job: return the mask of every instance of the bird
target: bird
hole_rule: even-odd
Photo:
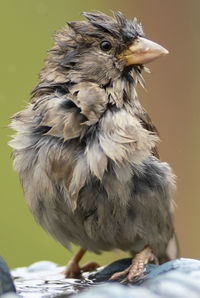
[[[84,20],[69,22],[60,30],[55,33],[55,43],[48,53],[43,67],[39,75],[39,82],[31,93],[30,101],[23,110],[11,117],[10,127],[16,132],[9,144],[13,149],[13,168],[19,175],[27,204],[37,223],[68,250],[71,242],[81,248],[67,265],[65,275],[69,277],[78,276],[82,271],[97,268],[98,264],[94,262],[82,266],[78,263],[87,250],[97,253],[118,249],[129,252],[133,258],[130,266],[123,271],[115,273],[110,279],[126,283],[133,282],[144,274],[145,265],[150,262],[164,262],[177,257],[177,249],[174,222],[174,206],[175,176],[169,164],[160,160],[158,149],[159,136],[158,131],[140,102],[136,90],[137,84],[144,86],[142,71],[148,71],[145,65],[169,53],[164,47],[146,38],[142,26],[136,19],[129,20],[120,12],[113,12],[111,16],[101,12],[82,12]]]

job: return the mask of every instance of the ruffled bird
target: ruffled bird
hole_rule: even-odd
[[[18,172],[27,203],[36,221],[50,234],[67,249],[72,242],[82,248],[67,265],[66,276],[74,276],[90,268],[96,268],[97,264],[92,263],[82,268],[77,264],[87,249],[94,252],[109,251],[117,248],[131,253],[133,260],[131,266],[124,271],[113,275],[111,280],[124,276],[123,281],[132,281],[143,274],[144,265],[150,261],[165,261],[176,256],[173,217],[173,208],[174,176],[169,165],[160,161],[157,148],[159,139],[157,131],[151,120],[139,101],[136,91],[137,82],[143,86],[142,70],[146,68],[143,65],[169,53],[166,49],[146,38],[141,25],[136,20],[128,21],[122,13],[113,13],[113,17],[100,13],[83,13],[86,21],[71,22],[55,34],[55,44],[49,52],[39,78],[39,82],[32,92],[31,101],[26,108],[12,117],[11,127],[17,132],[10,143],[13,149],[14,169]]]

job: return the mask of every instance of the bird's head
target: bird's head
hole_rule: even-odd
[[[101,86],[107,86],[109,82],[117,79],[125,73],[129,73],[132,70],[139,74],[144,64],[150,62],[159,57],[169,52],[161,46],[145,38],[141,24],[138,24],[136,18],[132,21],[128,21],[122,13],[113,13],[113,18],[102,13],[87,13],[85,12],[81,14],[86,18],[86,21],[70,22],[60,31],[56,33],[55,38],[56,44],[49,52],[46,64],[40,76],[42,82],[47,82],[51,85],[67,83],[93,82]]]

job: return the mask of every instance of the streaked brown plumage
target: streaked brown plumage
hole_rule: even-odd
[[[137,83],[143,84],[141,73],[143,65],[167,53],[164,48],[145,39],[142,27],[135,20],[130,22],[120,13],[115,13],[113,18],[101,13],[83,13],[87,21],[69,23],[55,35],[56,45],[48,52],[48,56],[39,78],[39,83],[32,92],[31,103],[22,111],[13,116],[11,126],[17,132],[10,144],[13,148],[14,168],[19,174],[27,203],[37,222],[49,233],[64,246],[68,248],[70,242],[95,252],[117,248],[128,251],[133,255],[143,251],[135,260],[128,272],[127,280],[132,280],[143,271],[143,267],[137,270],[137,265],[153,259],[153,254],[160,260],[168,260],[167,247],[174,236],[172,195],[174,190],[174,177],[168,164],[160,161],[157,150],[158,134],[148,115],[138,100],[135,88]],[[77,257],[66,273],[72,275],[71,268],[75,265],[78,272]]]

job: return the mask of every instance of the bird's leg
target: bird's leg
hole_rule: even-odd
[[[81,273],[82,272],[91,271],[96,269],[99,265],[98,263],[92,262],[86,264],[82,266],[79,266],[79,261],[80,261],[87,250],[82,248],[71,258],[66,267],[65,273],[65,277],[67,278],[71,278],[80,277]]]
[[[154,255],[151,248],[148,246],[147,246],[140,252],[136,254],[132,261],[132,263],[128,268],[121,272],[117,272],[112,275],[110,279],[111,280],[115,280],[125,275],[128,275],[120,282],[123,283],[133,282],[135,278],[140,277],[142,277],[144,270],[145,265],[150,261],[155,261],[157,264],[157,259]]]

